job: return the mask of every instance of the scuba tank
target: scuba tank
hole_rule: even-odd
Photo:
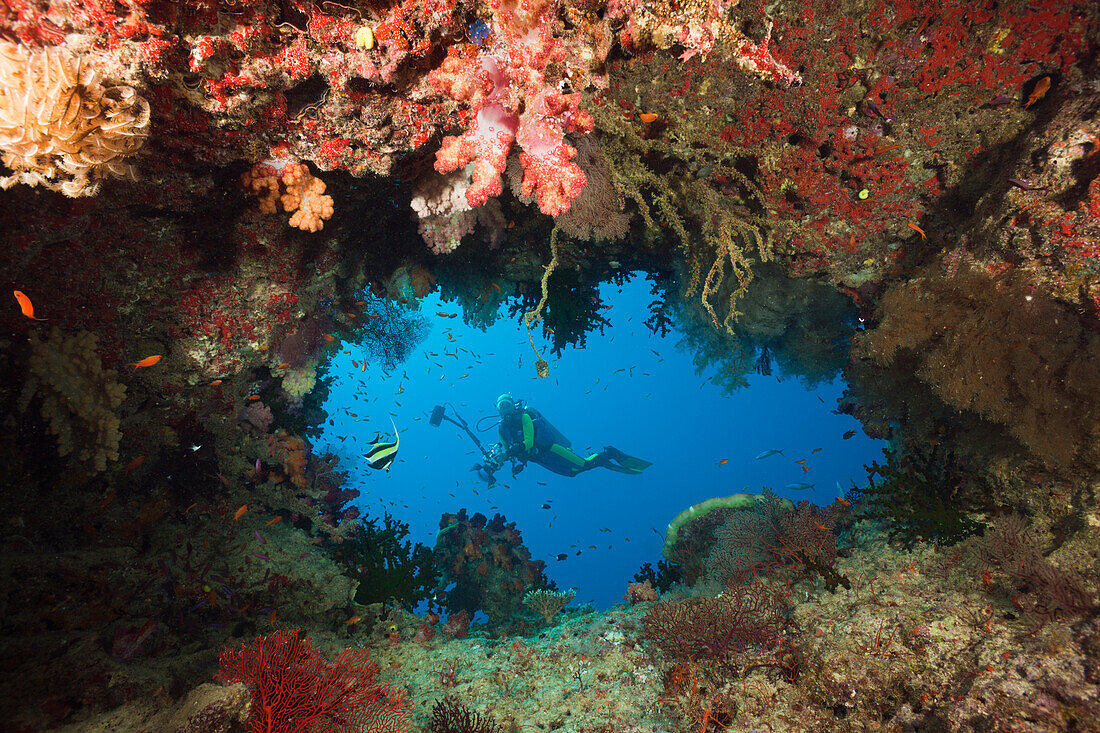
[[[520,400],[516,402],[518,411],[525,412],[531,416],[532,421],[536,423],[536,431],[540,424],[547,431],[551,439],[551,443],[556,443],[571,449],[571,441],[554,426],[541,412],[534,408],[529,408],[525,401]]]

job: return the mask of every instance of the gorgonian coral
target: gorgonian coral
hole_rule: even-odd
[[[744,662],[741,655],[751,647],[769,647],[778,639],[785,624],[784,618],[789,592],[778,586],[759,584],[753,586],[729,586],[717,597],[700,597],[658,602],[642,618],[642,635],[666,656],[676,661],[711,662],[727,669],[739,669]]]
[[[95,195],[104,177],[134,178],[133,168],[127,159],[143,147],[149,132],[150,110],[148,102],[127,85],[106,86],[97,71],[63,49],[54,47],[33,51],[21,45],[5,42],[0,44],[0,159],[13,173],[0,178],[0,187],[6,189],[17,183],[42,186],[75,197]]]

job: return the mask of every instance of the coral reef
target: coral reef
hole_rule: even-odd
[[[523,622],[522,605],[527,591],[553,588],[544,575],[545,562],[532,560],[530,552],[522,543],[522,536],[513,523],[509,523],[498,513],[491,520],[479,513],[468,515],[464,508],[456,514],[443,514],[439,524],[440,529],[432,552],[440,575],[440,587],[454,586],[439,594],[441,605],[452,612],[465,611],[471,615],[480,609],[486,613],[492,626],[504,627]]]
[[[1100,259],[1100,15],[1094,2],[1056,0],[709,3],[702,0],[459,0],[62,3],[15,1],[0,6],[0,150],[6,286],[33,299],[36,321],[11,302],[0,313],[0,606],[0,667],[6,671],[0,718],[11,729],[239,731],[256,690],[208,684],[225,646],[299,627],[315,652],[298,660],[317,681],[408,683],[407,705],[394,690],[372,702],[425,729],[441,697],[463,726],[615,733],[739,730],[1100,730],[1100,688],[1097,336]],[[820,386],[843,372],[850,388],[838,408],[896,451],[871,467],[874,483],[829,507],[713,503],[673,524],[667,561],[643,564],[624,606],[598,612],[580,605],[546,621],[521,599],[553,585],[504,517],[449,513],[432,552],[405,541],[400,518],[363,518],[362,495],[400,504],[390,485],[351,485],[333,457],[314,454],[330,359],[344,349],[391,371],[428,333],[419,300],[438,291],[447,315],[477,326],[538,312],[556,355],[596,337],[611,317],[598,294],[639,271],[654,283],[647,324],[657,334],[684,333],[683,346],[730,392],[754,372]],[[436,589],[440,616],[405,611]],[[358,363],[370,400],[384,391]],[[154,368],[123,367],[152,354],[164,357]],[[675,630],[646,638],[646,618]],[[340,672],[324,662],[351,648]]]

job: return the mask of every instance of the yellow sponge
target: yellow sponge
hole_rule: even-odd
[[[50,432],[58,438],[58,454],[63,457],[71,455],[76,463],[90,474],[105,471],[107,460],[117,460],[120,435],[118,417],[114,412],[125,396],[125,387],[116,381],[117,371],[104,368],[96,352],[96,336],[86,330],[72,337],[66,337],[55,327],[44,342],[32,331],[29,342],[31,351],[28,362],[27,381],[19,398],[19,410],[25,412],[36,392],[41,400],[41,415],[48,421]]]

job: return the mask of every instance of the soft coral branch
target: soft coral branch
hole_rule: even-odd
[[[502,191],[501,176],[513,143],[518,143],[523,151],[520,160],[525,170],[522,187],[524,195],[536,195],[542,211],[553,216],[566,211],[586,183],[585,175],[572,160],[577,151],[563,141],[565,132],[589,133],[593,127],[592,116],[579,108],[579,95],[562,93],[547,75],[549,65],[566,61],[567,51],[561,41],[552,35],[551,24],[556,6],[551,0],[537,0],[521,3],[510,0],[497,0],[493,6],[493,43],[474,54],[452,48],[441,67],[429,75],[429,82],[440,92],[469,105],[475,120],[462,135],[446,137],[436,159],[436,171],[451,172],[474,161],[473,182],[466,194],[468,202],[476,207]]]

